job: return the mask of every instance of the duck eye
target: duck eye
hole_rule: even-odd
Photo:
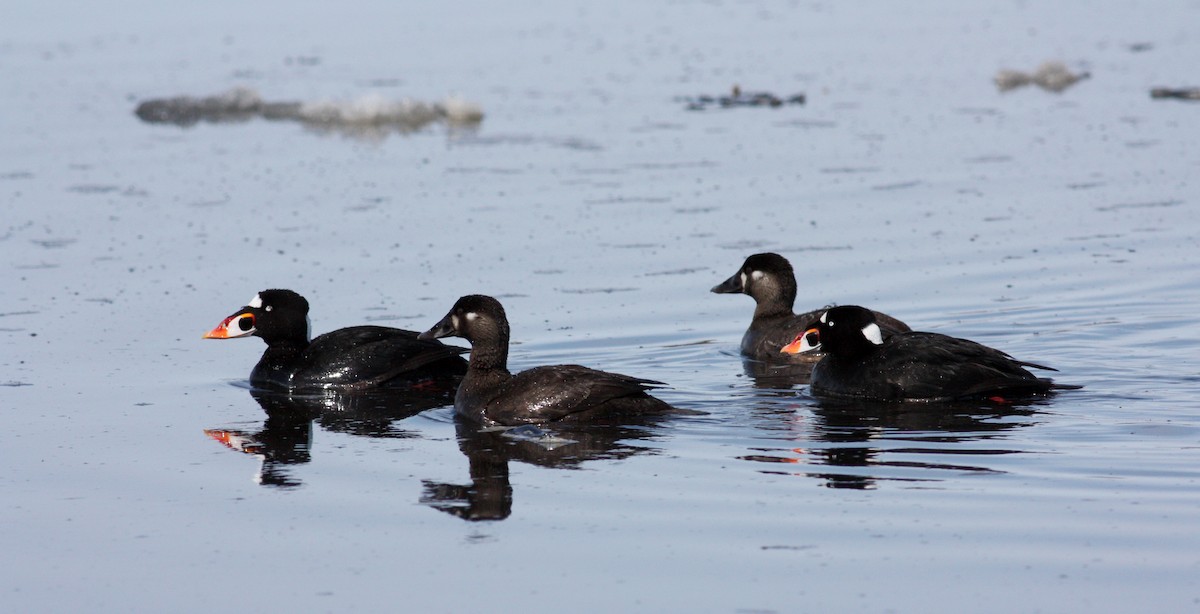
[[[268,305],[264,307],[264,311],[265,311],[269,312],[273,310],[273,306],[269,305]]]
[[[251,315],[244,315],[238,319],[238,326],[240,330],[244,331],[248,331],[254,328],[254,317]]]

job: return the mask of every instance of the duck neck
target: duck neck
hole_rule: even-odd
[[[760,320],[792,317],[794,314],[792,306],[792,302],[786,301],[781,297],[777,296],[764,297],[757,301],[753,319]]]
[[[507,366],[507,361],[509,340],[506,334],[493,339],[473,340],[469,363],[469,373],[510,375]]]
[[[277,338],[267,341],[268,348],[264,353],[264,359],[268,357],[276,357],[283,359],[300,355],[308,346],[310,342],[307,338],[303,337],[293,337]]]

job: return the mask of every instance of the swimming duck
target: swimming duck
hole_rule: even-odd
[[[756,300],[756,308],[750,325],[742,339],[740,349],[744,356],[765,361],[817,362],[823,356],[815,333],[803,352],[781,353],[781,348],[792,342],[797,335],[809,330],[824,310],[816,310],[799,314],[794,313],[793,308],[797,293],[797,286],[793,268],[787,259],[777,253],[758,253],[747,258],[739,271],[710,290],[714,293],[744,293]],[[911,330],[905,323],[885,314],[876,312],[877,320],[885,336]]]
[[[505,311],[497,299],[482,295],[468,295],[460,298],[446,316],[429,330],[421,334],[422,340],[454,336],[465,338],[472,344],[468,369],[456,393],[455,404],[457,414],[481,423],[511,426],[559,421],[601,421],[616,415],[672,411],[671,406],[645,392],[666,385],[660,382],[597,370],[577,365],[540,366],[514,374],[507,369],[510,330]]]
[[[267,348],[251,373],[250,384],[258,388],[295,391],[304,390],[358,390],[409,384],[432,377],[457,377],[466,373],[466,362],[460,355],[466,351],[434,340],[418,339],[418,332],[378,326],[354,326],[329,332],[310,340],[308,316],[309,304],[304,297],[291,290],[273,289],[257,293],[248,303],[203,336],[208,339],[223,339],[258,336],[266,342]]]
[[[1001,351],[972,341],[929,332],[905,332],[885,337],[872,311],[858,306],[841,306],[828,309],[819,316],[815,329],[825,355],[812,371],[811,390],[817,396],[865,399],[896,402],[933,402],[976,399],[1003,402],[1043,394],[1053,389],[1071,389],[1079,386],[1060,385],[1047,378],[1036,377],[1025,367],[1054,371],[1050,367],[1018,360]],[[784,353],[801,351],[809,342],[806,334],[802,333],[780,351]]]

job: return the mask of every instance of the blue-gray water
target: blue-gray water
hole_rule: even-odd
[[[4,469],[0,478],[0,594],[11,611],[207,611],[217,609],[324,611],[1194,611],[1200,607],[1200,369],[1197,365],[1199,103],[1150,99],[1152,86],[1200,86],[1196,2],[843,4],[742,2],[520,3],[204,3],[23,3],[8,9],[0,30],[0,204],[0,446]],[[570,361],[670,382],[663,399],[706,413],[550,450],[458,432],[447,406],[408,417],[331,413],[314,424],[270,424],[242,383],[264,346],[257,340],[202,342],[199,336],[261,288],[291,287],[310,297],[315,332],[367,322],[425,330],[463,293],[501,296],[514,326],[513,368]],[[734,354],[753,301],[708,293],[753,251],[780,251],[797,266],[804,310],[835,302],[869,304],[921,328],[971,338],[1060,369],[1057,379],[1086,387],[1009,414],[860,413],[822,409],[803,388],[757,387]],[[351,135],[262,120],[180,127],[141,123],[132,112],[141,99],[218,93],[242,85],[274,100],[464,97],[487,113],[476,131],[433,125],[413,134]],[[990,79],[1003,67],[1029,71],[1054,58],[1092,76],[1057,95],[1032,86],[1000,94]],[[688,111],[679,97],[724,93],[732,87],[808,96],[805,106]],[[205,434],[208,429],[257,454],[236,453]]]

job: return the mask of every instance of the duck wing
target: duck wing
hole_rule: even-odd
[[[1048,369],[1041,365],[1016,360],[1006,353],[972,341],[934,333],[908,333],[891,337],[881,349],[879,360],[883,362],[885,372],[892,373],[891,384],[905,399],[920,399],[939,400],[1021,393],[1026,394],[1043,392],[1051,388],[1052,380],[1035,377],[1025,367]]]
[[[485,413],[491,419],[502,424],[542,423],[566,419],[583,412],[611,409],[614,413],[624,409],[633,409],[650,401],[665,404],[645,394],[647,390],[666,386],[661,382],[597,370],[577,365],[557,365],[533,368],[514,375],[488,404]]]
[[[292,379],[294,387],[354,389],[376,387],[425,367],[437,364],[445,369],[447,375],[462,375],[466,369],[466,362],[459,356],[469,350],[443,344],[439,341],[417,339],[417,332],[381,326],[355,326],[330,332],[316,337],[301,356],[300,365]]]

